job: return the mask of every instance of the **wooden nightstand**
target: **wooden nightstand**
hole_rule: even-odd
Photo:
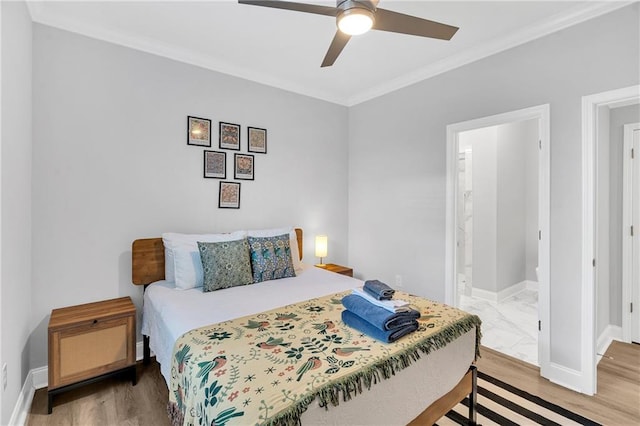
[[[317,267],[333,272],[351,277],[353,277],[353,269],[351,268],[335,264],[324,264],[322,265],[314,265]]]
[[[135,340],[136,328],[136,309],[129,296],[115,299],[52,310],[48,328],[48,413],[52,413],[52,404],[54,395],[73,389],[79,386],[97,381],[109,376],[125,372],[129,373],[133,384],[136,385],[136,344]]]

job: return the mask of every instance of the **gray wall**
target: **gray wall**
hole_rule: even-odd
[[[497,204],[497,128],[495,126],[470,131],[459,134],[459,144],[464,145],[468,144],[472,150],[472,230],[472,287],[494,292],[497,292],[497,229],[498,225]]]
[[[536,138],[537,132],[535,128],[533,134],[526,135],[527,126],[520,122],[498,126],[497,131],[497,242],[497,292],[526,280],[526,263],[527,259],[526,246],[526,200],[527,188],[525,152],[526,145]]]
[[[538,256],[538,233],[539,227],[538,220],[539,162],[539,153],[538,142],[540,137],[539,132],[539,124],[538,120],[528,120],[521,123],[522,127],[522,134],[526,139],[522,141],[524,144],[526,190],[525,197],[525,237],[526,267],[525,280],[536,282],[538,281],[535,268],[539,265]]]
[[[295,225],[305,229],[305,259],[314,264],[313,239],[319,232],[329,236],[329,262],[347,263],[347,108],[37,24],[34,28],[34,51],[33,236],[33,333],[31,337],[31,368],[46,365],[46,325],[51,308],[128,295],[141,307],[142,288],[131,285],[130,246],[135,238],[159,236],[163,232],[199,232]],[[255,181],[241,181],[241,209],[217,209],[219,179],[203,179],[203,148],[186,145],[187,114],[213,119],[213,149],[217,149],[218,120],[242,124],[241,149],[246,152],[246,125],[268,128],[267,155],[255,154]],[[233,178],[233,151],[227,151],[227,181]]]
[[[611,109],[609,117],[610,165],[610,189],[609,193],[610,203],[610,220],[609,235],[610,247],[609,259],[610,279],[609,308],[610,312],[609,323],[613,325],[622,326],[622,205],[623,137],[623,128],[624,124],[640,122],[640,105],[634,105],[625,107]]]
[[[0,365],[7,363],[8,379],[7,388],[2,393],[0,424],[7,424],[29,369],[29,351],[28,338],[30,333],[31,307],[31,219],[32,91],[31,73],[32,63],[32,23],[24,2],[0,2],[2,25],[1,41],[2,63],[1,172],[0,270],[1,314],[1,344]]]
[[[446,125],[532,106],[549,103],[551,118],[551,257],[550,274],[551,361],[569,369],[581,371],[580,337],[581,317],[580,297],[581,293],[581,207],[582,203],[581,158],[581,96],[638,84],[640,79],[639,50],[639,3],[462,67],[356,106],[349,109],[349,261],[359,268],[363,277],[391,280],[395,274],[403,273],[408,291],[444,301],[446,162]],[[376,244],[371,244],[371,235],[375,235]]]
[[[462,132],[457,136],[460,147],[471,147],[473,154],[473,287],[496,293],[527,279],[528,265],[533,275],[531,280],[535,281],[535,267],[537,263],[537,162],[538,120],[528,120]]]

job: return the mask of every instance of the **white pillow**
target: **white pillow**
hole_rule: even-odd
[[[256,230],[251,230],[247,231],[247,236],[256,237],[272,237],[289,233],[291,255],[294,268],[294,270],[298,273],[303,270],[302,263],[300,259],[297,237],[294,227],[285,227],[283,228],[276,228]]]
[[[217,242],[232,241],[244,238],[246,235],[246,231],[236,231],[231,233],[217,234],[195,234],[163,233],[162,237],[165,250],[165,280],[176,284],[176,288],[185,289],[203,286],[203,273],[201,260],[197,242]]]
[[[187,289],[203,286],[203,279],[204,273],[199,251],[193,251],[183,248],[177,248],[173,250],[172,249],[175,268],[175,284],[177,289]]]

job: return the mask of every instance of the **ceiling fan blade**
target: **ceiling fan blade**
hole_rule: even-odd
[[[271,0],[238,0],[238,4],[243,4],[274,8],[296,11],[329,16],[335,17],[338,13],[338,9],[334,7],[325,6],[302,3],[291,2]]]
[[[321,65],[321,67],[325,67],[332,66],[335,61],[349,40],[350,40],[351,36],[342,32],[338,30],[335,35],[329,48]]]
[[[372,28],[378,30],[412,35],[447,40],[451,39],[458,29],[458,27],[456,27],[428,20],[383,9],[377,9],[375,13],[375,20]]]

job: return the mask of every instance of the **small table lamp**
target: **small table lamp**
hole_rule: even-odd
[[[318,235],[315,239],[315,256],[320,258],[320,263],[314,266],[323,267],[326,266],[322,262],[322,258],[327,257],[327,252],[328,240],[326,235]]]

